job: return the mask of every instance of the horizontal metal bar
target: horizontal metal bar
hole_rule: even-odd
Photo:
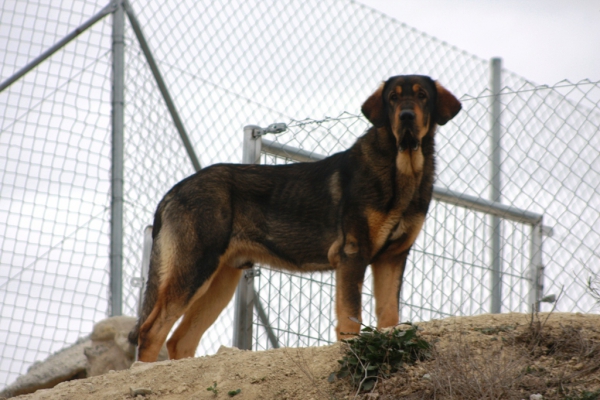
[[[286,145],[263,139],[262,142],[262,151],[270,154],[291,159],[298,162],[312,162],[321,160],[327,157],[317,153],[311,152]]]
[[[433,198],[438,201],[471,209],[510,220],[531,225],[535,225],[542,221],[542,215],[524,210],[497,202],[450,190],[442,187],[434,186],[433,191]],[[291,159],[300,162],[312,162],[324,159],[326,156],[300,149],[290,146],[262,139],[262,151],[274,155]]]
[[[433,198],[439,201],[471,209],[517,222],[533,225],[537,224],[542,221],[543,216],[539,214],[531,212],[507,205],[497,202],[453,191],[442,187],[434,186],[433,191]]]
[[[55,53],[71,41],[107,15],[115,11],[116,7],[115,3],[111,1],[111,3],[106,6],[84,23],[37,57],[5,81],[0,84],[0,93],[4,90]]]

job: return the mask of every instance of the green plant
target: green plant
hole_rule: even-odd
[[[210,386],[205,390],[213,392],[213,393],[216,397],[218,395],[217,382],[215,381],[212,386]]]
[[[240,393],[241,393],[241,389],[236,389],[238,390],[232,390],[228,392],[229,397],[233,397]]]
[[[380,376],[386,378],[401,368],[405,364],[412,364],[416,361],[430,357],[431,345],[417,335],[418,326],[408,323],[410,328],[406,330],[392,329],[388,331],[383,331],[364,325],[359,336],[341,341],[347,345],[345,354],[342,359],[337,361],[341,364],[340,370],[330,376],[330,379],[349,377],[354,385],[358,390],[367,391],[372,389]]]

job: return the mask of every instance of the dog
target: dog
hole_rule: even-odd
[[[138,345],[138,360],[146,362],[154,362],[174,323],[183,315],[182,321],[166,344],[170,359],[192,358],[203,334],[213,323],[232,298],[243,270],[258,263],[281,269],[300,272],[334,270],[336,279],[335,305],[337,316],[336,334],[339,341],[360,331],[362,283],[367,266],[371,265],[378,328],[395,326],[399,320],[399,297],[407,256],[423,225],[431,199],[435,172],[434,151],[434,134],[438,125],[444,125],[460,111],[461,103],[439,83],[426,76],[408,75],[390,77],[362,104],[362,113],[374,125],[348,149],[313,163],[299,163],[279,166],[220,164],[212,165],[181,181],[170,190],[158,205],[154,220],[150,268],[141,316],[129,336],[131,342]]]

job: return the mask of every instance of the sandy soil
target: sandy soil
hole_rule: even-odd
[[[378,382],[372,393],[359,393],[345,380],[328,381],[329,375],[338,369],[343,350],[340,344],[315,348],[287,348],[257,352],[244,351],[222,347],[217,354],[200,358],[152,363],[135,363],[130,370],[111,372],[102,376],[62,383],[54,388],[19,397],[20,400],[63,399],[145,399],[149,400],[204,399],[336,399],[441,398],[449,398],[444,381],[454,380],[455,399],[471,397],[458,392],[462,379],[467,387],[499,388],[499,392],[489,392],[489,398],[530,399],[530,395],[541,393],[544,399],[580,396],[585,392],[600,391],[600,315],[556,313],[551,315],[541,314],[531,323],[532,315],[518,314],[484,315],[472,317],[456,317],[419,323],[422,337],[435,344],[434,358],[407,368]],[[539,336],[531,335],[534,324],[541,327]],[[228,393],[240,390],[238,394],[232,396]]]

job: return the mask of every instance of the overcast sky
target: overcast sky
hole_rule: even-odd
[[[537,84],[553,84],[565,79],[575,82],[585,79],[600,81],[600,0],[409,0],[358,0],[358,2],[378,10],[406,24],[481,58],[502,57],[503,67]]]

